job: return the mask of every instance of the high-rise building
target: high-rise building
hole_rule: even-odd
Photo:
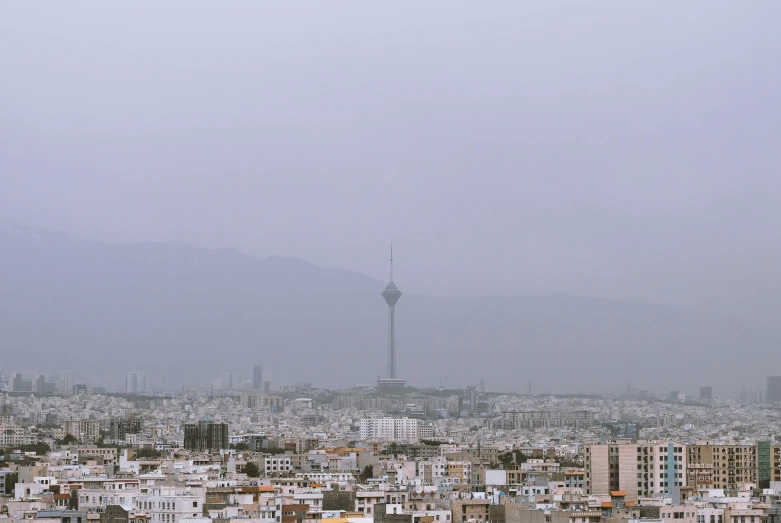
[[[390,281],[381,294],[388,306],[388,332],[387,355],[387,368],[386,379],[378,379],[378,388],[400,388],[406,386],[406,381],[397,377],[396,358],[395,314],[395,307],[402,294],[393,281],[393,264],[392,245],[391,245],[390,268]]]
[[[74,375],[73,371],[66,370],[61,373],[59,385],[60,385],[60,391],[70,395],[73,391],[73,387],[75,383],[74,379]]]
[[[242,384],[243,380],[241,373],[234,372],[222,373],[222,391],[229,391],[238,390]]]
[[[200,452],[217,452],[220,450],[228,448],[228,425],[225,423],[217,423],[210,419],[204,419],[195,424],[185,424],[184,431],[184,448],[191,451]]]
[[[17,392],[33,392],[33,380],[24,380],[24,379],[21,373],[15,373],[12,377],[12,391]]]
[[[767,389],[765,398],[767,403],[781,402],[781,376],[768,376],[767,379]]]
[[[361,439],[368,440],[395,441],[417,441],[419,436],[418,428],[421,423],[419,419],[403,418],[372,418],[359,420],[360,435]]]
[[[145,372],[130,372],[125,374],[125,392],[135,394],[143,393],[147,391],[147,376]]]
[[[131,412],[127,417],[115,417],[110,420],[109,431],[109,439],[118,441],[125,440],[127,434],[138,434],[142,432],[143,418]]]
[[[688,484],[697,488],[716,489],[738,489],[747,484],[756,484],[758,471],[757,452],[757,445],[721,445],[699,440],[695,445],[687,446],[688,460],[687,474],[688,478]]]
[[[267,395],[271,394],[271,390],[270,371],[268,370],[264,370],[263,373],[262,389],[261,390],[263,394]]]
[[[261,366],[255,366],[253,370],[253,389],[258,391],[262,390],[263,378],[263,370]]]
[[[668,441],[646,441],[636,444],[626,441],[617,441],[606,444],[587,444],[584,449],[585,483],[587,494],[608,494],[612,491],[625,491],[627,501],[637,501],[638,496],[650,496],[656,494],[670,494],[673,488],[686,485],[687,459],[686,446]]]
[[[93,443],[98,440],[100,433],[100,423],[98,420],[84,419],[78,420],[68,420],[63,425],[63,430],[68,434],[72,435],[82,443]]]
[[[712,387],[710,386],[702,386],[704,387],[700,387],[700,399],[705,400],[712,400],[713,398]]]

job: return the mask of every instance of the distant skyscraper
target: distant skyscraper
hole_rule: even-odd
[[[271,391],[270,372],[269,370],[264,370],[262,376],[262,383],[261,392],[266,395],[270,395]]]
[[[263,383],[263,370],[261,366],[255,366],[253,370],[253,390],[261,390]]]
[[[17,392],[33,392],[33,380],[24,380],[24,379],[21,373],[15,373],[12,377],[12,391]]]
[[[241,373],[232,372],[228,373],[222,373],[222,390],[229,391],[238,390],[243,380]]]
[[[708,400],[712,400],[713,399],[712,388],[711,386],[702,386],[704,387],[700,387],[700,399]]]
[[[66,370],[61,373],[60,381],[61,391],[69,394],[73,393],[73,387],[75,383],[73,371]]]
[[[130,372],[125,375],[125,393],[138,394],[147,392],[147,376],[145,372]]]
[[[767,383],[766,402],[769,403],[781,402],[781,376],[768,376],[767,379]]]
[[[378,380],[378,387],[383,388],[396,388],[405,386],[405,380],[398,378],[396,368],[396,350],[395,327],[395,306],[402,294],[393,281],[393,265],[392,244],[391,246],[390,269],[390,281],[381,294],[385,300],[388,306],[388,333],[387,356],[387,371],[386,378]]]

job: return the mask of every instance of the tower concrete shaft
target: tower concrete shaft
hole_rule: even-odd
[[[395,336],[395,305],[389,305],[389,329],[388,333],[387,368],[387,378],[395,379],[397,377],[396,372]]]
[[[388,336],[387,359],[387,378],[393,379],[397,379],[396,368],[396,354],[395,331],[395,306],[402,294],[393,281],[393,268],[392,245],[391,247],[390,270],[390,281],[382,293],[382,295],[388,305]]]

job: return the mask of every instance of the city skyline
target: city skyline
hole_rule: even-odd
[[[687,1],[570,3],[547,0],[384,2],[134,1],[130,2],[0,2],[0,515],[0,523],[781,523],[781,209],[781,2]]]
[[[8,347],[35,347],[36,352],[12,349],[2,364],[5,371],[26,370],[55,375],[75,356],[82,362],[79,371],[109,386],[130,369],[117,369],[100,353],[115,350],[148,358],[156,364],[148,368],[150,387],[170,389],[199,386],[238,368],[228,364],[213,370],[206,356],[220,346],[251,362],[268,360],[278,348],[293,356],[273,362],[276,383],[312,382],[326,388],[343,388],[387,374],[389,311],[378,306],[377,291],[388,284],[350,271],[318,267],[303,261],[273,257],[261,261],[231,250],[211,250],[173,244],[109,245],[62,233],[28,228],[0,229],[5,247],[1,253],[26,263],[0,261],[23,299],[12,305],[10,293],[0,296],[0,306],[15,312],[0,317],[0,325]],[[765,389],[765,371],[759,367],[727,365],[731,354],[739,348],[745,356],[764,362],[768,375],[781,368],[779,333],[744,320],[652,305],[560,295],[532,297],[489,296],[479,299],[441,300],[405,289],[403,328],[392,336],[404,354],[405,379],[414,386],[436,386],[442,383],[463,387],[486,378],[494,390],[523,393],[532,379],[536,392],[622,394],[628,377],[638,389],[660,392],[679,389],[694,397],[700,384],[711,383],[717,396],[734,397],[736,388]],[[297,367],[295,361],[337,351],[350,357],[356,375],[339,375],[337,360],[327,359],[320,366]],[[556,372],[541,376],[536,368],[517,363],[547,352],[559,355]],[[595,367],[599,360],[612,361],[612,371],[601,365],[597,374],[583,373],[576,355],[590,353]],[[636,377],[627,351],[657,355],[645,363],[649,373]],[[663,362],[672,357],[688,370],[694,381],[679,379]],[[179,360],[200,354],[190,362],[191,374],[178,373]],[[33,310],[28,307],[41,292],[54,297]],[[708,347],[714,358],[700,359],[692,346]],[[138,318],[132,329],[122,326],[126,317]],[[181,274],[162,287],[157,283],[171,274]],[[514,365],[493,365],[497,358],[512,361]],[[44,324],[57,320],[42,330],[39,316],[45,309]],[[187,302],[178,303],[179,296],[192,296]],[[491,353],[495,359],[474,357]],[[159,325],[161,316],[171,320]]]

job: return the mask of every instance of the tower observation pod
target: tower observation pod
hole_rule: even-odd
[[[387,368],[386,377],[378,379],[378,389],[399,388],[403,388],[406,384],[405,380],[398,378],[396,364],[396,347],[395,324],[395,307],[402,294],[396,285],[393,280],[393,263],[392,244],[391,246],[390,269],[390,281],[381,293],[388,307],[388,331],[387,354]]]

